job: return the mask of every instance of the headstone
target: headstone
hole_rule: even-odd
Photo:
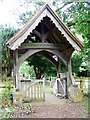
[[[69,97],[72,101],[76,102],[80,102],[81,101],[83,97],[83,93],[82,92],[76,85],[72,85],[71,87],[70,85],[69,92]]]
[[[51,80],[50,82],[50,86],[53,87],[54,87],[55,81],[56,80]]]

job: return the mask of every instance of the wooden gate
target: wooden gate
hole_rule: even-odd
[[[67,78],[57,78],[54,86],[54,94],[57,96],[62,96],[67,98],[68,97],[67,94]]]
[[[42,80],[36,80],[33,82],[29,82],[25,80],[24,81],[22,80],[20,84],[20,91],[23,97],[23,100],[26,101],[40,101],[45,100],[45,94],[44,89],[45,83],[44,79]]]

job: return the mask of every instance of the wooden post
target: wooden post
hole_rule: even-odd
[[[45,90],[44,92],[45,88],[45,78],[43,78],[43,100],[45,100]]]
[[[71,58],[67,64],[67,84],[69,88],[70,84],[71,84],[75,81],[71,79],[74,79],[72,77],[72,73],[71,62]]]
[[[57,72],[57,77],[59,77],[59,75],[61,68],[61,60],[58,56],[58,61]]]
[[[67,64],[67,95],[68,97],[69,93],[68,89],[72,83],[71,76],[72,72],[71,71],[71,58]]]
[[[17,62],[18,64],[18,50],[16,50],[13,52],[14,56],[13,54],[14,67],[14,76],[15,84],[15,88],[19,88],[19,80],[18,82],[19,76],[19,70]]]
[[[83,82],[84,81],[80,80],[80,88],[83,93]]]
[[[65,78],[63,79],[64,91],[64,97],[67,98],[68,98],[67,89],[67,78]]]

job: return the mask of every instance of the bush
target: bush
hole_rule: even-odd
[[[0,100],[0,106],[1,104],[0,109],[0,116],[1,120],[3,118],[10,118],[10,115],[13,109],[12,104],[12,94],[13,88],[11,88],[9,87],[11,86],[7,87],[2,91],[2,94]]]
[[[8,106],[9,108],[11,106],[12,100],[12,94],[13,88],[8,87],[4,89],[2,93],[2,107]]]

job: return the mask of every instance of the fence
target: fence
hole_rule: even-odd
[[[76,84],[78,87],[79,88],[83,91],[82,92],[87,94],[90,93],[90,80],[76,80]]]

